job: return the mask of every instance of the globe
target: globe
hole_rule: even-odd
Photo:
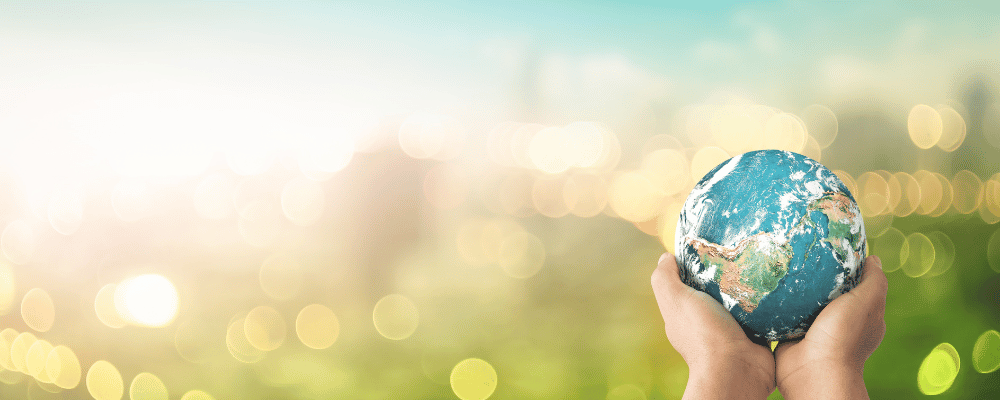
[[[760,150],[737,155],[712,169],[695,186],[685,201],[677,223],[675,248],[682,282],[707,293],[720,302],[740,324],[749,338],[758,343],[789,340],[803,336],[820,311],[834,299],[857,285],[867,251],[863,218],[851,193],[835,174],[815,160],[793,152],[774,150]]]

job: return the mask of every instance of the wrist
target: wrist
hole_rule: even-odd
[[[718,360],[690,366],[689,377],[685,391],[685,398],[691,395],[695,398],[733,398],[764,399],[774,391],[773,375],[762,376],[761,371],[750,363],[737,358],[734,359]]]
[[[777,381],[778,389],[786,399],[841,399],[848,398],[853,399],[868,398],[863,376],[862,370],[844,365],[837,365],[822,364],[802,367]]]

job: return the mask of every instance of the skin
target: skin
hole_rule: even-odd
[[[868,399],[863,377],[864,363],[881,342],[885,332],[884,313],[887,282],[879,258],[872,256],[865,260],[864,274],[857,287],[834,300],[821,312],[805,336],[800,340],[780,344],[773,353],[766,347],[751,342],[736,322],[720,303],[707,294],[689,287],[680,281],[675,257],[667,252],[661,258],[651,278],[652,287],[664,320],[667,338],[689,366],[689,378],[683,399],[765,399],[776,387],[786,399]]]

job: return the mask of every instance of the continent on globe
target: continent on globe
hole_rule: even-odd
[[[825,305],[857,284],[867,250],[862,216],[849,190],[830,170],[810,158],[788,151],[764,150],[745,153],[727,160],[706,174],[690,192],[679,217],[676,235],[676,248],[681,277],[686,284],[709,294],[725,306],[752,339],[759,342],[790,339],[802,336]]]

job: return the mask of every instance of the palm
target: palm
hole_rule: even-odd
[[[817,317],[801,341],[782,343],[774,352],[777,366],[776,377],[779,385],[797,371],[801,371],[810,366],[823,365],[845,365],[859,372],[863,367],[864,363],[881,341],[885,331],[884,316],[886,285],[885,275],[877,267],[874,271],[866,272],[865,280],[856,288],[842,295],[830,303]]]
[[[725,310],[721,304],[706,293],[688,287],[689,291],[684,298],[682,307],[690,309],[688,324],[692,329],[699,330],[703,337],[718,346],[717,348],[726,353],[728,359],[742,363],[747,367],[758,373],[761,378],[771,383],[772,390],[775,382],[775,360],[771,352],[768,348],[754,343],[749,339],[730,313]]]

